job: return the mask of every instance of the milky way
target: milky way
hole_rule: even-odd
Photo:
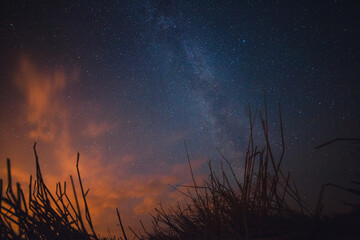
[[[107,3],[96,1],[31,4],[27,2],[16,4],[10,1],[1,4],[0,47],[0,144],[1,162],[10,157],[18,167],[15,175],[26,184],[28,174],[33,173],[31,147],[34,141],[38,142],[39,152],[46,176],[50,182],[67,178],[74,169],[74,160],[77,151],[82,154],[85,184],[89,184],[92,204],[111,215],[114,208],[118,205],[131,222],[135,222],[153,208],[160,201],[174,202],[180,198],[167,185],[186,183],[189,179],[183,140],[187,141],[194,168],[201,178],[206,172],[208,157],[218,163],[217,147],[225,154],[236,169],[241,169],[248,136],[248,103],[254,111],[264,109],[264,91],[267,95],[270,129],[274,149],[280,149],[278,102],[281,102],[287,151],[286,167],[292,171],[306,197],[312,199],[312,192],[318,190],[323,182],[345,182],[355,167],[345,145],[316,151],[315,146],[337,137],[360,137],[359,87],[360,67],[359,60],[360,12],[359,3],[334,1],[287,1],[271,3],[267,1],[125,1]],[[255,136],[262,134],[260,123]],[[101,220],[101,214],[94,209],[96,217]],[[106,201],[101,201],[102,196],[108,196]]]

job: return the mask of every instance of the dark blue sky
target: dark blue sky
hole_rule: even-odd
[[[339,180],[353,170],[354,165],[343,145],[329,149],[315,150],[314,146],[337,137],[360,137],[360,86],[359,82],[360,72],[359,44],[360,40],[360,4],[356,1],[200,1],[95,1],[50,3],[46,1],[36,4],[25,1],[1,3],[0,22],[0,102],[2,137],[1,142],[9,141],[11,135],[10,130],[35,128],[40,121],[12,125],[22,116],[17,114],[26,106],[24,98],[13,83],[19,60],[25,55],[42,71],[60,69],[77,80],[67,82],[66,87],[57,96],[61,100],[61,105],[70,115],[67,126],[71,133],[81,132],[85,122],[90,119],[101,125],[104,121],[108,127],[105,136],[91,140],[73,133],[69,140],[76,151],[87,151],[98,143],[104,164],[116,160],[116,156],[128,153],[135,155],[127,174],[164,174],[166,167],[185,162],[183,139],[187,140],[191,154],[196,158],[208,158],[217,159],[215,148],[219,147],[236,167],[240,167],[248,136],[248,103],[252,104],[254,109],[263,109],[264,91],[267,95],[271,130],[274,147],[278,148],[280,141],[277,102],[281,102],[287,151],[287,166],[304,188],[311,182],[319,188],[322,182]],[[1,158],[12,154],[4,144],[1,148]],[[44,148],[52,143],[44,141]]]

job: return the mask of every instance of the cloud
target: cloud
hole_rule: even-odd
[[[115,208],[119,207],[127,224],[136,224],[140,218],[145,219],[149,212],[161,202],[171,204],[184,198],[168,185],[191,183],[191,179],[187,162],[174,164],[161,160],[163,166],[155,172],[140,172],[132,171],[133,163],[139,164],[149,158],[151,151],[147,150],[150,146],[142,146],[143,149],[134,150],[126,148],[111,155],[107,153],[108,148],[106,143],[116,141],[109,136],[109,132],[116,133],[118,140],[129,136],[122,132],[121,118],[114,122],[96,112],[83,116],[79,114],[81,107],[85,104],[85,100],[78,98],[72,105],[66,95],[73,74],[66,74],[66,70],[49,67],[45,68],[38,67],[29,57],[21,57],[14,79],[15,85],[22,95],[22,101],[19,105],[18,119],[9,123],[17,132],[26,137],[21,140],[13,140],[9,143],[5,143],[8,147],[5,154],[18,159],[12,164],[14,178],[21,182],[23,186],[28,184],[29,175],[34,173],[34,160],[29,161],[33,141],[38,141],[38,153],[44,178],[49,188],[55,190],[55,184],[59,181],[69,181],[69,174],[76,178],[76,153],[80,150],[80,169],[84,187],[90,189],[88,200],[96,229],[102,234],[106,234],[108,225],[115,232],[119,231],[116,226],[117,222]],[[205,163],[204,158],[191,161],[195,172]],[[183,133],[164,140],[165,146],[183,138]],[[27,149],[24,154],[19,153],[19,149]],[[12,136],[10,130],[7,135]]]
[[[58,101],[58,94],[65,89],[66,82],[65,81],[65,75],[62,71],[46,72],[39,71],[30,60],[29,58],[24,57],[20,59],[19,69],[15,78],[15,82],[25,97],[26,107],[27,122],[34,125],[34,127],[29,133],[29,137],[35,139],[40,139],[44,141],[52,141],[54,138],[57,131],[56,118],[61,117],[61,107]]]

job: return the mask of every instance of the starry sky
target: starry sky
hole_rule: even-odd
[[[7,157],[12,158],[15,176],[26,185],[29,174],[34,173],[32,145],[37,140],[40,159],[46,179],[51,185],[60,180],[68,180],[69,174],[75,174],[76,152],[81,154],[80,163],[84,184],[90,187],[89,200],[93,208],[96,228],[104,232],[107,226],[116,232],[114,208],[118,206],[125,215],[126,225],[136,222],[154,208],[158,202],[172,203],[182,198],[167,185],[183,184],[190,180],[183,141],[186,139],[195,172],[199,178],[206,176],[207,160],[219,161],[217,147],[227,156],[235,169],[241,170],[249,133],[248,103],[254,109],[264,109],[264,91],[267,97],[271,142],[275,150],[280,148],[278,102],[281,103],[286,145],[285,168],[291,171],[305,199],[314,199],[322,183],[329,182],[346,183],[356,169],[351,153],[353,145],[338,143],[331,147],[315,150],[315,146],[337,137],[360,137],[360,53],[360,3],[355,1],[163,1],[60,1],[53,3],[41,0],[35,5],[29,1],[5,1],[1,3],[0,18],[0,166],[4,166]],[[261,140],[261,129],[259,124],[255,135]]]

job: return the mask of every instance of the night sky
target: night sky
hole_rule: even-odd
[[[0,3],[0,164],[4,178],[6,157],[12,158],[15,177],[25,185],[34,170],[32,144],[37,141],[40,160],[46,180],[52,185],[58,180],[68,180],[70,174],[75,174],[76,152],[81,154],[80,163],[84,184],[90,188],[89,196],[96,228],[103,232],[107,225],[116,232],[115,206],[125,214],[125,224],[136,222],[154,208],[158,202],[173,203],[181,197],[167,185],[186,183],[190,179],[183,142],[185,138],[196,173],[199,178],[206,175],[208,158],[219,163],[218,148],[228,157],[234,168],[241,171],[249,133],[248,103],[254,109],[263,110],[265,91],[268,105],[271,142],[275,150],[280,150],[279,118],[277,102],[281,103],[286,145],[285,168],[291,171],[305,199],[315,199],[322,183],[331,182],[345,184],[357,169],[350,152],[355,145],[339,143],[317,150],[313,147],[337,137],[360,137],[360,6],[359,1],[257,1],[134,1],[61,1],[57,3],[21,1]],[[261,127],[259,123],[255,135],[261,140]]]

